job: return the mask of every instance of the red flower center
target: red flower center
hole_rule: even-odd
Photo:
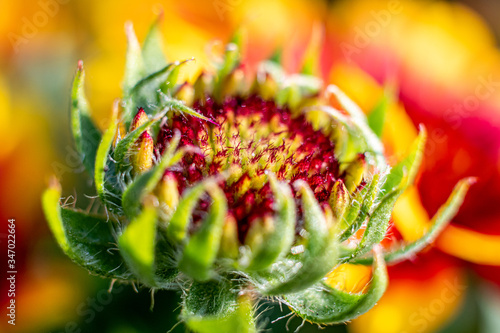
[[[320,203],[327,203],[334,184],[339,175],[339,165],[334,155],[334,145],[330,139],[320,131],[315,130],[303,115],[294,116],[288,108],[280,108],[272,101],[265,101],[258,97],[254,96],[245,99],[233,98],[220,105],[209,99],[202,105],[198,103],[193,106],[199,113],[214,121],[214,125],[200,119],[178,113],[170,117],[160,131],[155,149],[161,155],[177,129],[181,135],[180,146],[193,146],[199,148],[200,152],[187,154],[178,165],[167,170],[168,174],[172,175],[176,178],[180,192],[206,177],[228,172],[228,176],[221,186],[225,192],[228,202],[229,213],[233,215],[238,223],[242,238],[252,220],[273,213],[273,204],[272,195],[265,172],[270,171],[274,172],[279,180],[286,180],[291,183],[299,179],[306,180]],[[203,210],[209,207],[199,207]]]

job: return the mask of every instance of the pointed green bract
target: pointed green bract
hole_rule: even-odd
[[[180,201],[166,229],[167,235],[173,242],[182,242],[187,236],[187,229],[192,219],[192,214],[195,207],[201,197],[206,192],[207,180],[187,190]]]
[[[108,128],[102,138],[97,151],[95,161],[95,185],[98,195],[101,200],[107,207],[112,208],[110,202],[113,198],[112,192],[116,189],[116,184],[106,182],[106,175],[109,163],[109,152],[112,146],[112,144],[118,125],[118,102],[115,101],[111,116],[110,123]]]
[[[126,59],[125,74],[123,82],[123,86],[124,94],[126,97],[130,94],[133,87],[142,79],[146,76],[146,71],[143,57],[141,47],[137,39],[132,23],[128,22],[125,27],[125,31],[127,36],[127,54]]]
[[[84,91],[84,79],[85,75],[83,67],[83,62],[79,61],[78,68],[73,83],[71,98],[71,114],[72,132],[74,137],[76,148],[82,160],[82,162],[89,174],[93,177],[94,173],[95,158],[98,146],[101,139],[101,134],[99,130],[92,121],[86,97]]]
[[[423,156],[427,134],[425,127],[420,124],[420,131],[418,136],[413,143],[407,156],[394,167],[393,167],[388,175],[380,193],[381,196],[400,186],[404,179],[406,183],[404,186],[405,189],[409,184],[412,184],[420,166]]]
[[[440,207],[438,211],[432,219],[429,230],[422,237],[415,241],[384,253],[384,258],[387,263],[396,263],[411,257],[434,241],[456,214],[459,208],[462,203],[469,188],[475,181],[475,178],[467,178],[460,181],[454,188],[452,193],[445,204]],[[373,261],[373,257],[355,259],[352,263],[363,264],[371,264]]]
[[[142,48],[142,53],[144,64],[145,69],[147,74],[151,74],[159,70],[167,64],[166,58],[163,51],[163,40],[160,29],[163,16],[163,14],[160,14],[155,21],[151,26],[145,39]]]
[[[385,196],[374,211],[368,222],[361,241],[356,248],[342,251],[341,254],[342,261],[347,261],[352,258],[363,255],[384,239],[386,234],[394,205],[396,201],[402,193],[403,189],[396,189]]]

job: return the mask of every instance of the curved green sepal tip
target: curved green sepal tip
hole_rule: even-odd
[[[376,305],[384,293],[387,287],[388,281],[387,271],[380,248],[378,246],[374,249],[376,258],[373,268],[373,276],[367,292],[363,294],[353,294],[341,291],[330,287],[323,283],[317,285],[299,293],[287,295],[284,298],[286,302],[297,315],[308,321],[319,324],[330,324],[343,323],[353,319],[365,313]]]
[[[63,208],[59,207],[59,201],[61,193],[60,187],[56,180],[53,180],[49,188],[45,190],[42,196],[42,201],[43,209],[51,230],[61,248],[72,260],[92,273],[100,276],[121,279],[127,279],[131,277],[131,273],[127,269],[119,252],[115,248],[115,239],[113,236],[113,221],[106,222],[105,217],[94,216],[88,215],[80,211]]]
[[[434,216],[431,221],[429,230],[422,237],[415,241],[389,251],[384,254],[385,262],[392,264],[402,261],[411,257],[434,241],[438,235],[442,232],[448,223],[453,219],[462,203],[469,188],[475,182],[475,178],[466,178],[458,182],[445,204],[442,205]],[[355,259],[352,263],[361,264],[371,264],[373,261],[373,257]]]
[[[154,287],[154,266],[156,241],[157,217],[156,208],[146,205],[140,214],[134,219],[130,223],[125,229],[118,239],[118,245],[126,263],[138,278],[140,281]]]
[[[226,332],[251,333],[258,332],[256,331],[252,300],[249,295],[238,295],[239,288],[226,280],[219,281],[211,281],[203,283],[193,282],[184,297],[181,318],[185,323],[188,328],[194,332],[201,333]]]
[[[74,137],[76,148],[86,169],[92,177],[94,174],[94,167],[97,148],[101,139],[101,134],[98,128],[96,127],[91,118],[87,100],[84,91],[84,79],[85,75],[83,67],[83,62],[78,62],[78,68],[73,83],[71,98],[71,114],[72,132]]]
[[[223,227],[227,210],[227,201],[224,193],[217,185],[212,183],[206,188],[213,201],[207,216],[201,223],[202,223],[198,230],[191,236],[185,245],[179,265],[180,270],[196,280],[204,282],[215,275],[212,268],[218,253],[223,231]]]
[[[198,201],[205,192],[206,190],[207,183],[212,180],[208,180],[198,184],[187,190],[185,192],[181,198],[178,205],[167,226],[166,233],[170,240],[177,243],[183,241],[187,236],[187,231],[192,218],[192,214]]]

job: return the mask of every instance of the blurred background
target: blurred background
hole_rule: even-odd
[[[157,292],[154,309],[150,312],[150,294],[146,289],[136,293],[131,286],[117,286],[108,294],[109,281],[88,274],[64,256],[49,231],[40,207],[40,195],[50,174],[54,174],[62,181],[67,201],[86,208],[87,199],[74,193],[95,194],[74,151],[69,124],[69,92],[77,61],[83,59],[87,73],[87,92],[96,122],[103,129],[113,99],[119,96],[126,44],[123,26],[126,21],[132,21],[140,39],[144,37],[151,22],[162,12],[166,54],[170,60],[197,58],[184,74],[187,80],[211,62],[206,49],[215,40],[227,41],[234,30],[243,26],[249,37],[244,54],[249,67],[268,57],[278,48],[282,49],[284,66],[290,71],[296,71],[313,31],[321,31],[320,74],[326,83],[335,83],[347,92],[365,110],[371,110],[383,94],[386,83],[397,85],[399,101],[391,103],[386,119],[383,137],[390,161],[397,161],[416,134],[418,123],[426,124],[429,134],[424,163],[417,182],[397,203],[387,241],[416,239],[423,233],[432,215],[446,199],[455,183],[466,175],[479,177],[456,218],[435,243],[411,260],[389,267],[390,283],[388,291],[376,307],[350,324],[325,328],[322,332],[375,332],[394,333],[449,332],[500,332],[500,56],[498,45],[500,34],[500,2],[493,0],[464,1],[354,0],[345,1],[295,0],[213,0],[207,1],[141,0],[80,1],[76,0],[0,0],[0,218],[1,265],[6,265],[7,218],[16,218],[17,315],[15,328],[6,323],[7,285],[3,266],[0,275],[0,332],[80,332],[131,333],[166,332],[177,323],[179,295],[171,292]],[[261,326],[268,332],[284,332],[286,320],[270,323],[288,312],[270,304],[264,304]],[[346,273],[342,288],[355,290],[361,278]],[[320,328],[306,324],[300,332],[318,332]],[[292,332],[302,322],[294,317],[288,326]],[[172,332],[184,332],[185,328],[179,325]]]

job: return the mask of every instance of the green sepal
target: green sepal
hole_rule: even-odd
[[[114,164],[109,160],[109,154],[115,134],[117,130],[118,122],[118,101],[116,100],[112,109],[111,117],[108,129],[105,132],[102,138],[97,151],[95,161],[95,173],[94,177],[96,190],[99,197],[104,204],[113,211],[120,211],[121,204],[119,195],[115,192],[120,189],[117,178],[115,174]]]
[[[154,22],[149,29],[148,33],[143,43],[142,50],[142,55],[145,69],[147,74],[151,74],[158,71],[162,68],[167,65],[167,61],[163,49],[164,45],[162,35],[160,29],[163,16],[161,13]]]
[[[287,305],[300,317],[308,321],[319,324],[333,324],[344,323],[356,318],[365,313],[376,305],[386,290],[388,283],[388,277],[386,267],[380,250],[377,246],[374,250],[376,259],[373,268],[373,276],[367,292],[363,294],[353,294],[341,291],[330,287],[323,282],[316,285],[301,292],[284,296]]]
[[[354,194],[342,217],[341,216],[340,227],[340,241],[346,240],[349,236],[351,234],[355,232],[353,226],[359,214],[360,214],[361,208],[364,203],[365,198],[371,185],[369,184],[362,188],[357,190]]]
[[[278,295],[300,291],[320,281],[327,273],[331,271],[336,264],[338,259],[338,244],[336,238],[336,226],[329,225],[323,212],[313,193],[305,181],[296,181],[295,185],[302,195],[302,198],[306,244],[300,246],[304,246],[304,252],[296,255],[295,256],[300,263],[299,269],[294,272],[286,279],[261,291],[265,295]]]
[[[160,85],[160,90],[165,94],[172,94],[173,91],[175,87],[179,81],[180,72],[183,66],[189,62],[194,60],[194,58],[190,59],[188,59],[181,62],[175,62],[173,67],[171,71],[169,72],[167,77],[165,81]]]
[[[349,261],[351,259],[362,255],[371,250],[373,246],[381,242],[385,237],[391,216],[396,201],[403,192],[405,188],[399,188],[385,195],[380,203],[375,209],[368,222],[362,238],[359,244],[353,249],[342,248],[340,256],[343,262]]]
[[[136,177],[132,183],[127,187],[123,193],[122,200],[124,213],[130,218],[137,216],[140,211],[143,199],[154,190],[167,168],[177,163],[181,159],[185,152],[185,149],[176,150],[180,139],[180,135],[175,135],[170,144],[163,154],[160,163],[156,165],[151,169]]]
[[[168,237],[172,242],[177,243],[182,242],[187,236],[187,231],[192,218],[192,214],[197,203],[206,190],[207,182],[211,182],[214,180],[208,179],[207,181],[201,182],[185,191],[185,192],[182,196],[174,213],[166,228],[166,233]]]
[[[202,283],[194,281],[184,295],[181,318],[185,323],[188,328],[194,332],[201,333],[226,332],[251,333],[256,333],[253,305],[249,295],[238,295],[239,288],[235,283],[222,279],[218,281],[214,280]]]
[[[467,192],[471,185],[475,183],[475,178],[466,178],[458,182],[455,186],[451,194],[446,203],[441,206],[430,222],[431,227],[429,229],[422,237],[415,241],[391,250],[385,253],[384,254],[385,261],[392,264],[402,261],[411,257],[423,249],[434,241],[456,214],[464,199]],[[351,263],[362,264],[371,264],[373,261],[373,257],[363,258],[356,259]]]
[[[182,113],[183,114],[187,114],[206,121],[216,125],[218,125],[208,118],[202,115],[193,109],[185,105],[182,101],[172,98],[167,95],[160,92],[160,96],[162,108],[168,110],[174,110]]]
[[[76,263],[86,269],[91,273],[99,276],[126,280],[130,278],[131,274],[125,265],[119,251],[115,247],[114,229],[115,225],[114,222],[107,221],[104,217],[89,215],[81,211],[63,208],[60,207],[59,202],[61,194],[60,185],[54,180],[47,190],[45,190],[42,196],[42,206],[50,228],[60,246],[66,255]]]
[[[79,61],[78,68],[73,82],[71,100],[71,115],[72,131],[75,142],[76,148],[86,169],[93,178],[94,174],[95,159],[98,145],[101,140],[101,134],[99,130],[92,121],[87,100],[84,91],[84,80],[85,74],[83,66],[83,62]]]
[[[346,219],[342,221],[346,226],[340,237],[340,243],[347,239],[357,231],[362,225],[366,219],[372,212],[379,189],[380,174],[375,174],[370,183],[366,185],[362,190],[358,191],[351,204],[347,209],[346,214]]]
[[[217,101],[221,102],[224,96],[222,96],[224,83],[226,82],[226,78],[239,66],[241,60],[240,55],[240,47],[234,43],[226,44],[226,48],[223,61],[217,73],[216,80],[214,87],[213,96]]]
[[[274,219],[274,229],[269,235],[265,235],[262,246],[257,249],[252,249],[252,258],[249,265],[244,269],[247,271],[260,271],[266,269],[279,259],[290,252],[290,248],[294,241],[295,232],[296,210],[295,200],[289,185],[283,182],[278,182],[275,176],[271,173],[269,179],[275,202],[276,212]]]
[[[149,205],[145,205],[141,213],[134,218],[119,237],[118,241],[118,245],[127,265],[138,279],[142,282],[150,286],[155,286],[154,278],[155,266],[154,268],[157,224],[157,215],[156,208]]]
[[[189,276],[198,281],[205,281],[215,276],[215,274],[212,268],[217,256],[223,231],[223,226],[225,221],[225,217],[227,213],[227,201],[224,193],[215,183],[210,183],[206,189],[213,201],[208,212],[207,217],[203,220],[201,225],[188,240],[182,252],[182,256],[179,263],[179,269]]]
[[[390,170],[390,172],[387,176],[385,182],[382,187],[380,194],[381,195],[388,193],[401,185],[402,182],[405,181],[404,188],[413,183],[421,163],[423,156],[427,134],[425,127],[421,124],[419,128],[420,130],[418,136],[412,144],[408,156],[406,157]]]
[[[132,120],[138,107],[142,107],[148,115],[154,115],[163,110],[161,107],[157,107],[160,98],[159,93],[160,86],[164,82],[175,67],[176,63],[170,63],[159,70],[140,79],[130,90],[127,94],[124,94],[124,107],[125,111],[122,120],[127,127],[129,127]]]

